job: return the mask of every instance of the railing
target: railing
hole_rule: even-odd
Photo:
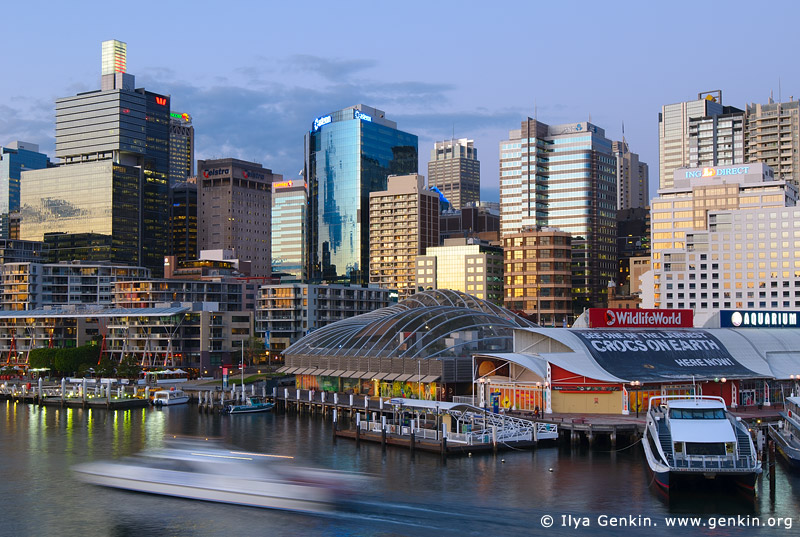
[[[688,455],[674,459],[674,469],[681,471],[704,470],[735,471],[753,469],[757,467],[757,461],[752,457],[712,456],[694,456]]]

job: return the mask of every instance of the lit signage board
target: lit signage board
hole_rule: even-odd
[[[167,102],[167,98],[165,97],[160,97],[156,96],[155,99],[155,100],[157,104],[162,106],[166,106]]]
[[[589,308],[589,326],[593,328],[629,328],[633,327],[648,328],[693,327],[693,310],[689,309],[623,309],[601,308]]]
[[[372,117],[363,113],[358,110],[354,109],[354,119],[357,119],[369,122],[372,122]]]
[[[720,326],[728,328],[747,328],[751,327],[770,328],[796,328],[800,327],[798,323],[799,312],[775,311],[725,310],[720,310]]]
[[[332,117],[329,115],[325,116],[323,116],[315,119],[313,123],[313,130],[316,131],[323,126],[328,124],[332,122]]]
[[[191,122],[191,117],[188,113],[183,113],[171,112],[169,116],[176,119],[180,119],[186,122]]]
[[[273,184],[274,188],[278,189],[279,188],[283,188],[292,187],[293,183],[293,181],[289,181],[274,183]]]
[[[707,167],[700,170],[686,171],[685,174],[685,178],[703,178],[719,176],[743,175],[748,173],[750,166],[739,166],[737,167],[729,167],[721,168]]]

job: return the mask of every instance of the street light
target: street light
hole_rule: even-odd
[[[642,385],[641,381],[636,380],[631,382],[632,389],[635,391],[636,396],[635,400],[636,412],[636,416],[638,420],[639,414],[640,403],[639,400],[639,391]]]

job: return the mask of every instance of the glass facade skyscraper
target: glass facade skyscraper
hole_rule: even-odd
[[[306,272],[305,240],[306,234],[306,224],[308,217],[308,196],[306,186],[303,182],[299,181],[283,181],[273,183],[272,208],[271,218],[272,222],[272,266],[273,272],[289,274],[291,279],[298,282],[305,282],[307,277]]]
[[[170,185],[173,186],[178,183],[184,181],[189,177],[194,175],[194,129],[191,116],[187,113],[171,112],[170,116],[169,135],[170,139],[169,160],[169,175]]]
[[[364,105],[357,105],[315,119],[310,132],[306,136],[306,160],[305,171],[309,188],[308,269],[310,281],[317,282],[368,284],[369,250],[369,193],[386,189],[388,175],[416,174],[418,169],[418,136],[398,130],[395,122],[387,120],[384,112]]]
[[[47,168],[50,159],[44,154],[39,152],[39,148],[37,144],[16,141],[6,147],[0,147],[0,239],[14,239],[10,230],[9,219],[9,214],[20,210],[20,189],[21,171],[26,170],[33,170]]]

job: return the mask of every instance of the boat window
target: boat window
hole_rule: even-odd
[[[702,443],[692,442],[685,442],[687,456],[688,455],[698,455],[702,456],[713,455],[726,455],[725,442]]]
[[[686,409],[674,408],[670,410],[670,419],[725,419],[724,409]]]

